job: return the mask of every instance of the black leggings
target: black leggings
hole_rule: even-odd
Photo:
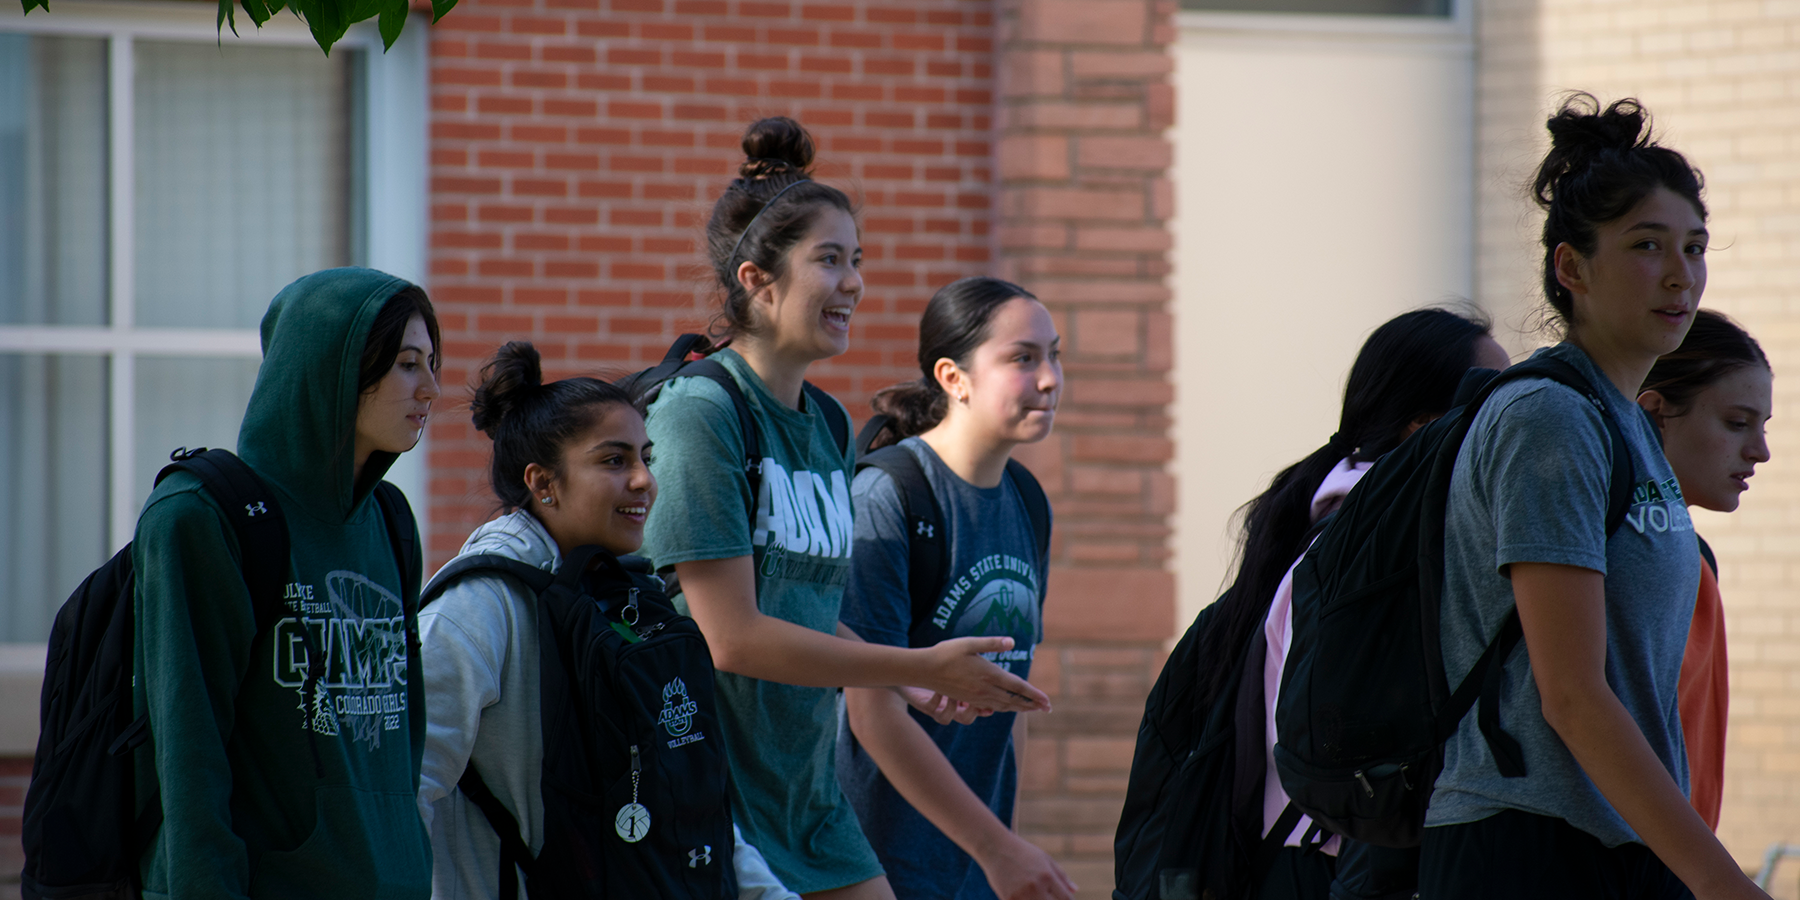
[[[1568,824],[1565,820],[1510,809],[1476,822],[1425,829],[1419,873],[1420,900],[1512,900],[1692,900],[1693,895],[1646,846],[1632,842],[1608,849],[1595,837]]]

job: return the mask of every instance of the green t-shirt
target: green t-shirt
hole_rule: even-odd
[[[763,456],[754,524],[745,515],[751,499],[738,417],[725,390],[705,378],[680,378],[666,384],[646,416],[660,494],[646,528],[643,552],[660,568],[688,561],[754,556],[758,608],[762,613],[828,634],[836,632],[854,537],[849,489],[853,461],[850,449],[836,444],[823,412],[804,399],[804,411],[780,403],[739,355],[726,349],[714,355],[740,386],[760,431]],[[847,886],[883,873],[838,785],[836,771],[837,693],[834,689],[794,686],[720,672],[717,676],[722,731],[736,787],[735,817],[747,841],[757,847],[789,890],[805,893]],[[675,602],[686,612],[684,596]]]

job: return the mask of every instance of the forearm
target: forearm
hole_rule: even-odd
[[[1004,847],[1014,834],[968,786],[941,751],[908,712],[907,701],[889,689],[853,688],[845,690],[847,717],[853,733],[895,790],[930,822],[985,868],[992,854]]]
[[[839,634],[828,634],[757,612],[708,629],[702,621],[718,669],[750,677],[789,684],[822,687],[885,687],[922,681],[926,677],[920,654],[908,649],[869,643]]]
[[[1546,718],[1594,784],[1645,843],[1669,869],[1700,897],[1744,879],[1736,864],[1693,809],[1642,734],[1641,730],[1606,683],[1579,687],[1546,704]]]

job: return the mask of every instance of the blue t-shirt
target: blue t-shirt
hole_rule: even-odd
[[[1686,791],[1688,768],[1678,712],[1677,683],[1699,582],[1697,541],[1675,476],[1664,456],[1656,428],[1636,404],[1621,395],[1580,349],[1566,343],[1541,351],[1570,363],[1588,376],[1620,428],[1632,457],[1634,492],[1626,521],[1610,538],[1604,533],[1612,467],[1611,442],[1598,408],[1577,391],[1545,379],[1524,379],[1499,387],[1476,416],[1453,472],[1447,519],[1441,637],[1450,684],[1460,683],[1515,604],[1506,566],[1519,561],[1577,566],[1605,574],[1606,680],[1677,784]],[[1478,821],[1507,808],[1562,819],[1611,847],[1639,840],[1544,719],[1527,647],[1522,642],[1506,661],[1500,723],[1522,746],[1528,775],[1514,780],[1500,776],[1472,709],[1450,742],[1425,824],[1438,826]]]
[[[1015,649],[988,657],[1020,678],[1028,678],[1034,648],[1041,636],[1041,616],[1047,561],[1040,558],[1024,503],[1009,477],[993,488],[976,488],[951,471],[927,444],[915,437],[899,444],[918,458],[942,510],[950,558],[948,583],[925,628],[928,642],[962,636],[1013,636]],[[980,867],[897,793],[844,723],[839,727],[838,777],[898,897],[991,900],[994,896]],[[912,626],[906,524],[897,488],[887,473],[871,468],[858,473],[852,485],[855,538],[850,578],[844,597],[842,621],[865,640],[907,647]],[[973,791],[1004,824],[1012,821],[1017,775],[1011,737],[1014,713],[998,713],[966,725],[941,725],[909,708],[911,714]]]

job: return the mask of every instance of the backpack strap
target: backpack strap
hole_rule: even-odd
[[[1703,537],[1696,534],[1696,538],[1699,550],[1702,557],[1708,564],[1711,568],[1716,579],[1718,573],[1718,565],[1716,557],[1713,550]]]
[[[759,495],[763,461],[760,432],[743,391],[722,363],[709,357],[684,363],[671,377],[701,377],[713,382],[723,389],[729,398],[737,415],[744,446],[744,471],[748,482],[749,498],[747,505],[747,516],[754,526],[757,499]]]
[[[1522,639],[1522,627],[1516,606],[1509,610],[1498,632],[1446,704],[1447,714],[1439,719],[1440,742],[1449,740],[1476,699],[1481,700],[1477,723],[1496,762],[1496,769],[1506,778],[1523,777],[1528,773],[1521,744],[1503,729],[1499,716],[1501,690],[1505,682],[1505,662]],[[1464,412],[1471,420],[1483,402],[1503,383],[1527,377],[1544,377],[1577,391],[1596,406],[1609,437],[1611,463],[1606,531],[1608,538],[1622,526],[1632,500],[1634,478],[1629,447],[1603,396],[1580,370],[1565,361],[1539,355],[1491,378]]]
[[[924,471],[916,456],[905,448],[892,444],[858,459],[856,471],[874,467],[887,474],[893,480],[900,499],[908,542],[908,584],[911,601],[910,635],[919,632],[923,623],[929,622],[934,608],[949,578],[949,557],[941,509]]]
[[[157,484],[176,471],[187,471],[198,478],[209,495],[219,504],[238,541],[243,576],[252,602],[259,634],[271,627],[283,615],[282,589],[290,568],[290,541],[283,514],[275,495],[252,469],[228,450],[199,448],[189,451],[184,448],[171,455],[171,463],[160,471],[154,480]]]
[[[401,577],[404,631],[406,635],[409,665],[419,659],[422,647],[417,624],[418,598],[423,566],[416,520],[409,502],[402,491],[390,482],[380,481],[373,491]]]
[[[472,763],[467,766],[458,783],[458,787],[466,798],[477,806],[494,829],[500,841],[499,876],[498,888],[500,900],[518,900],[521,878],[529,881],[532,877],[536,861],[521,836],[518,821],[494,794]]]
[[[421,592],[420,603],[421,607],[434,601],[456,582],[470,574],[478,572],[496,572],[519,579],[535,594],[541,593],[553,584],[557,574],[511,557],[497,554],[472,554],[458,557],[437,572]]]
[[[1047,564],[1049,560],[1052,522],[1050,505],[1041,484],[1024,464],[1009,458],[1004,472],[1012,481],[1022,500],[1035,538],[1040,564]]]
[[[828,393],[809,382],[803,381],[803,393],[811,403],[815,405],[825,419],[834,441],[834,448],[843,453],[851,451],[851,424],[847,415],[836,401]]]
[[[1286,844],[1286,839],[1298,825],[1303,813],[1291,802],[1285,806],[1277,820],[1267,834],[1263,836],[1255,849],[1252,862],[1253,868],[1251,877],[1254,883],[1260,881],[1263,874],[1269,871],[1279,853]]]
[[[857,459],[867,456],[871,452],[870,447],[873,442],[892,422],[892,418],[884,414],[877,413],[867,420],[856,436],[855,453]]]

